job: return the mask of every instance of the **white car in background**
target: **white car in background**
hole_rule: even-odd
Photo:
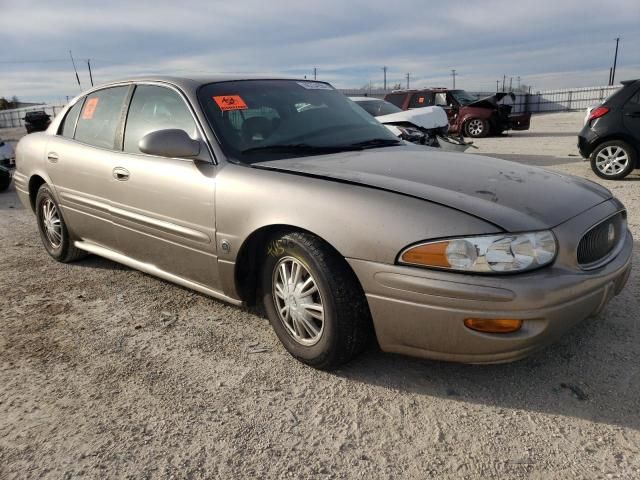
[[[463,151],[471,145],[461,139],[453,138],[448,135],[449,123],[446,112],[441,107],[432,106],[404,111],[395,105],[382,99],[370,97],[348,97],[383,124],[397,136],[410,142],[435,147],[440,147],[444,150]]]
[[[7,189],[11,183],[12,173],[15,167],[15,153],[12,145],[8,142],[0,139],[0,192],[1,192]]]

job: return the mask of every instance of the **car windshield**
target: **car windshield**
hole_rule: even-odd
[[[375,117],[385,115],[402,112],[403,110],[395,105],[385,101],[376,99],[377,100],[356,100],[356,103],[366,111]]]
[[[250,163],[307,155],[392,146],[402,144],[389,130],[327,83],[312,81],[278,80],[244,80],[213,83],[202,86],[198,93],[200,104],[226,155],[237,162]]]
[[[451,90],[450,93],[454,97],[456,101],[462,105],[467,105],[478,100],[477,97],[463,90]]]

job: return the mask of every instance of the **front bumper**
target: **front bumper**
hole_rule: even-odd
[[[555,340],[580,321],[601,311],[613,296],[618,295],[630,275],[633,239],[627,230],[620,250],[610,262],[596,270],[584,271],[564,264],[560,254],[554,265],[530,273],[494,276],[451,273],[350,259],[349,263],[363,285],[371,312],[378,341],[384,351],[440,360],[474,363],[498,363],[516,360]],[[522,328],[518,332],[507,334],[487,334],[468,329],[463,323],[465,318],[512,318],[524,320]],[[581,218],[566,223],[575,225]]]

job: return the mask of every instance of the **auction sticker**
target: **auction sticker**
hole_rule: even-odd
[[[240,110],[244,110],[248,109],[247,105],[239,95],[225,95],[223,96],[214,96],[213,98],[222,111]]]
[[[91,120],[93,117],[96,109],[99,102],[99,97],[95,97],[87,100],[85,105],[83,109],[82,118],[84,120]]]
[[[298,84],[299,85],[306,89],[319,90],[334,90],[332,89],[334,88],[327,84],[319,82],[313,82],[309,81],[305,82],[303,81],[299,81]]]

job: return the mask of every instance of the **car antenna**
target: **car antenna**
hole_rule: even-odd
[[[82,88],[78,73],[76,67],[75,62],[73,58],[71,50],[69,50],[69,52],[72,63],[77,81],[80,88],[82,91]]]

